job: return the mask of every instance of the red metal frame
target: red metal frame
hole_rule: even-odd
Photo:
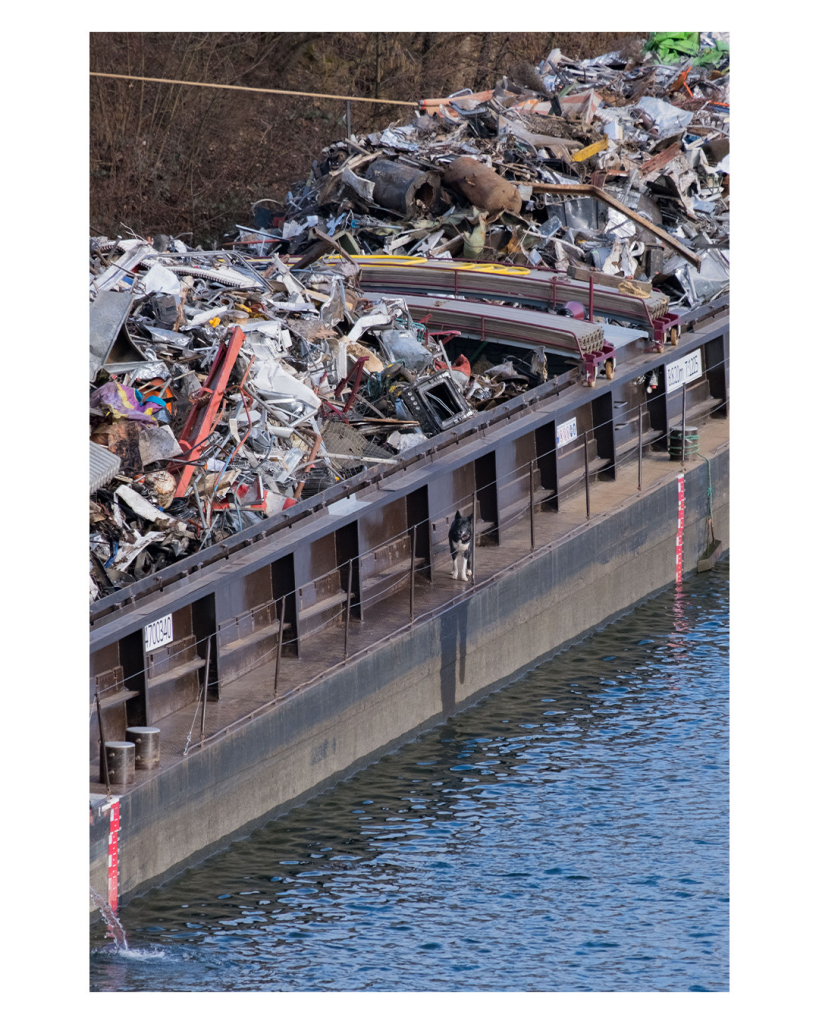
[[[439,331],[426,331],[427,338],[437,337],[442,334],[441,344],[446,345],[452,338],[461,336],[461,332],[458,330],[441,330]]]
[[[221,412],[229,379],[245,337],[242,329],[235,325],[232,329],[228,342],[221,342],[206,380],[199,394],[210,395],[207,405],[195,404],[189,414],[184,427],[178,439],[180,445],[187,454],[194,453],[210,435],[213,426]],[[181,471],[174,497],[182,497],[186,493],[196,468],[179,460],[172,466],[172,471]]]
[[[341,413],[344,418],[357,397],[360,386],[363,373],[364,365],[368,360],[370,356],[362,356],[357,358],[354,366],[346,378],[340,381],[334,392],[334,397],[339,398],[344,388],[352,381],[351,392]]]
[[[259,478],[255,477],[250,484],[241,484],[234,489],[240,512],[246,510],[256,510],[264,511],[267,492],[262,486]],[[235,507],[233,502],[222,500],[213,502],[212,511],[233,511]],[[254,488],[251,495],[251,488]]]
[[[680,315],[670,313],[661,317],[650,320],[652,326],[654,337],[654,346],[650,351],[662,352],[666,333],[673,327],[678,326],[680,322]]]
[[[601,350],[596,350],[590,353],[586,353],[582,355],[586,383],[592,387],[596,379],[598,366],[609,358],[614,357],[615,347],[609,342],[605,342]]]

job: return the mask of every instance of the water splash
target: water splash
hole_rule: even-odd
[[[128,947],[124,929],[109,903],[92,888],[94,887],[89,886],[90,894],[92,900],[94,904],[100,911],[103,918],[108,926],[109,931],[113,938],[118,951],[128,951]]]
[[[119,952],[119,955],[126,958],[139,961],[163,958],[166,956],[166,951],[158,947],[154,947],[146,949],[126,949]]]

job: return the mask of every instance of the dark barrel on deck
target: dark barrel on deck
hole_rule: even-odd
[[[126,728],[126,739],[135,745],[135,770],[146,770],[158,767],[160,759],[160,728],[152,726],[135,726]]]
[[[131,784],[134,780],[135,766],[135,748],[134,743],[125,741],[106,741],[104,754],[107,759],[109,784],[119,786]],[[104,767],[101,763],[100,772],[100,782],[106,782]]]
[[[671,429],[669,436],[669,459],[676,461],[683,461],[683,453],[686,460],[698,453],[699,448],[698,427],[686,427],[683,446],[683,429]]]

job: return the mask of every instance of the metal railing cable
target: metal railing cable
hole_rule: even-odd
[[[537,399],[525,400],[519,405],[519,399],[527,396],[519,396],[484,412],[497,413],[498,415],[489,417],[485,422],[479,422],[475,424],[469,434],[453,439],[455,450],[460,442],[470,443],[469,439],[473,432],[480,433],[505,418],[509,421],[514,415],[516,419],[531,413],[533,406],[559,393],[566,384],[563,377],[570,376],[574,371],[570,371],[567,375],[552,381],[543,383],[552,385],[552,391],[548,394],[540,395]],[[267,538],[278,528],[284,524],[276,523],[258,533],[241,541],[238,548],[224,541],[220,542],[219,549],[203,547],[191,557],[197,554],[204,554],[206,560],[202,563],[198,563],[195,568],[199,569],[206,565],[210,565],[222,558],[229,558],[231,553],[235,553],[247,545]],[[418,458],[424,459],[426,452],[410,458],[400,466],[396,467],[399,471],[403,469],[408,471]],[[728,365],[730,359],[726,358],[712,364],[706,368],[706,373]],[[175,581],[171,579],[166,581],[158,577],[157,586],[161,593],[164,585],[169,585]],[[373,482],[378,486],[378,480],[371,480],[362,479],[358,485],[359,489]],[[111,608],[100,609],[102,615],[110,614]],[[184,578],[190,573],[191,569],[186,569],[180,578]],[[91,613],[93,622],[97,617],[92,606]],[[599,429],[612,421],[596,425]],[[134,597],[126,597],[125,602],[134,601]],[[632,380],[639,380],[645,375],[639,375]],[[115,604],[114,608],[121,607],[121,604]],[[551,453],[545,451],[542,457]],[[650,367],[645,373],[652,372]],[[303,510],[309,513],[309,509]]]
[[[343,562],[300,584],[284,594],[264,604],[251,609],[246,609],[222,623],[213,632],[194,639],[192,643],[174,650],[170,656],[175,658],[215,638],[231,624],[253,617],[266,609],[283,603],[288,598],[301,597],[303,590],[341,572],[347,563]],[[471,494],[465,495],[439,510],[435,519],[428,517],[413,524],[416,528],[436,524],[458,508],[470,507],[473,497],[485,491],[497,490],[497,485],[527,478],[530,474],[530,466],[536,467],[540,460],[559,451],[557,446],[539,454],[528,463],[484,485],[474,488]],[[413,526],[400,529],[397,533],[358,553],[356,560],[360,563],[362,558],[378,552],[399,540],[406,540]],[[372,603],[382,594],[396,588],[402,582],[395,577],[401,574],[401,570],[381,581],[384,585],[374,592],[371,587],[367,594],[367,602]],[[574,495],[586,483],[585,474],[561,487],[559,479],[556,495],[562,500]],[[133,679],[140,679],[146,674],[144,670],[140,670],[96,691],[101,695]],[[498,509],[499,518],[506,527],[529,513],[529,508],[525,506],[517,512],[501,520],[503,508]],[[315,629],[283,643],[284,646],[305,639],[329,625],[337,615]],[[617,457],[616,462],[621,466],[638,455],[636,448]],[[674,427],[660,434],[652,436],[647,443],[656,444],[669,438]],[[616,421],[614,416],[584,432],[586,436]],[[430,565],[405,571],[402,580],[409,577],[411,571],[429,572]],[[727,400],[723,400],[709,410],[712,415],[727,406]],[[254,663],[246,670],[251,672]],[[304,611],[310,613],[309,605]],[[258,663],[266,659],[266,654]]]
[[[407,527],[403,527],[394,535],[357,554],[359,566],[362,558],[370,554],[375,554],[399,540],[406,539],[414,526],[415,528],[432,525],[446,519],[451,512],[466,505],[470,497],[474,504],[478,495],[488,490],[497,492],[502,484],[506,485],[530,475],[541,460],[558,452],[559,446],[540,452],[526,464],[500,476],[479,487],[474,487],[471,495],[465,495],[436,512],[437,518],[428,517]],[[304,589],[340,572],[345,564],[341,564],[334,567],[257,608],[245,610],[232,618],[236,625],[242,620],[280,603],[283,608],[286,598],[300,596]],[[370,589],[367,595],[367,603],[375,603],[380,595],[394,589],[414,572],[430,572],[431,564],[419,568],[413,567],[398,578],[400,572],[388,576],[382,580],[383,585],[376,591]],[[630,423],[645,415],[647,404],[641,402],[638,407],[629,409],[626,415],[636,412],[636,416],[632,416],[624,421],[614,415],[609,419],[593,425],[591,429],[583,433],[585,437],[614,423]],[[556,495],[563,499],[587,484],[585,475],[561,487],[559,479]],[[145,670],[140,670],[95,691],[100,695],[121,687],[125,682],[146,676]],[[173,651],[171,657],[176,657],[209,640],[217,637],[221,629],[217,628],[214,632],[195,639],[191,644]],[[507,527],[531,511],[525,506],[510,516],[502,518],[503,508],[498,510],[498,517]],[[332,623],[342,613],[338,613],[329,620],[307,633],[284,642],[283,646],[305,639]],[[639,457],[638,444],[627,452],[616,455],[616,463],[622,467],[632,458]],[[658,436],[654,431],[648,442],[654,445],[669,438],[674,428],[670,428]],[[707,410],[710,416],[727,407],[728,401],[727,397]],[[729,363],[727,358],[708,367],[709,370],[717,369]],[[223,628],[232,620],[227,620],[219,626]],[[258,663],[270,657],[266,654]],[[706,458],[697,452],[698,457]]]
[[[277,693],[274,698],[207,737],[203,737],[203,742],[207,743],[248,721],[284,700],[294,696],[338,668],[360,658],[371,650],[439,614],[445,609],[463,599],[472,589],[451,596],[446,600],[422,611],[398,628],[356,651],[351,656],[337,660],[323,669],[316,675],[281,693]],[[555,543],[565,541],[586,527],[586,522],[577,525],[559,537],[528,552],[523,556],[500,568],[490,575],[481,579],[476,585],[482,588],[516,567],[530,560],[543,550],[551,548]],[[302,643],[314,636],[326,631],[329,626],[347,615],[346,608],[342,608],[336,613],[313,628],[281,643],[278,648],[277,659],[281,657],[282,648],[294,644]],[[244,676],[260,665],[271,662],[272,652],[268,651],[255,660],[233,681]],[[425,565],[395,575],[401,577],[400,583],[415,573],[425,574],[432,566]],[[283,609],[285,598],[296,595],[298,587],[270,603],[280,604]],[[400,581],[391,579],[385,583],[384,591],[391,589],[398,585]],[[281,629],[283,629],[283,612],[279,619]],[[633,494],[625,498],[622,503],[633,499]],[[520,514],[524,514],[529,510],[525,509]],[[218,634],[214,632],[210,637],[214,637]],[[196,720],[196,711],[194,717],[194,725]],[[698,456],[705,460],[706,456]]]
[[[450,597],[445,601],[423,611],[416,615],[414,621],[408,621],[398,628],[356,651],[348,658],[336,661],[309,679],[288,690],[212,734],[204,742],[209,742],[248,721],[282,701],[294,696],[338,668],[360,658],[378,646],[383,644],[429,619],[440,614],[444,609],[463,599],[471,590],[466,590]],[[560,537],[529,552],[481,580],[477,586],[484,587],[502,575],[533,558],[540,552],[579,533],[585,528],[586,524],[582,522]],[[424,566],[412,571],[423,573],[428,568]],[[633,494],[623,501],[633,500]],[[311,632],[320,632],[323,626]],[[336,617],[344,615],[342,610]]]

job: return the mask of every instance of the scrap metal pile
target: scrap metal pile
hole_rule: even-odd
[[[346,264],[330,270],[295,275],[275,255],[261,274],[240,254],[186,250],[176,241],[170,253],[138,239],[91,240],[91,592],[93,600],[218,541],[372,464],[394,462],[398,453],[539,380],[499,365],[472,383],[466,359],[450,362],[441,340],[413,321],[403,300],[367,301],[356,286],[357,269]]]
[[[621,277],[650,280],[682,305],[695,306],[724,292],[728,287],[729,179],[729,86],[727,33],[658,33],[636,57],[615,53],[573,62],[554,49],[540,65],[515,69],[517,81],[507,75],[493,90],[423,100],[412,123],[340,141],[324,149],[307,180],[292,189],[284,204],[262,199],[254,207],[254,226],[241,229],[237,239],[259,255],[274,252],[299,255],[307,263],[330,250],[327,234],[349,252],[493,260],[566,270],[577,265]]]
[[[253,228],[244,228],[219,251],[194,250],[170,236],[90,239],[90,454],[90,598],[95,600],[221,540],[373,464],[394,462],[420,442],[547,379],[546,360],[524,359],[519,348],[470,358],[448,343],[459,334],[414,321],[405,299],[362,282],[362,255],[494,261],[514,272],[554,269],[565,291],[580,268],[619,279],[623,295],[648,294],[652,310],[680,304],[698,304],[727,288],[728,222],[728,80],[723,42],[714,48],[717,65],[707,63],[709,38],[700,37],[692,62],[660,64],[652,51],[636,62],[612,53],[592,61],[571,62],[554,50],[522,87],[507,78],[493,90],[422,101],[414,123],[328,146],[308,180],[293,188],[285,204],[257,203]],[[587,311],[590,322],[572,328],[576,337],[599,349],[604,318]]]

